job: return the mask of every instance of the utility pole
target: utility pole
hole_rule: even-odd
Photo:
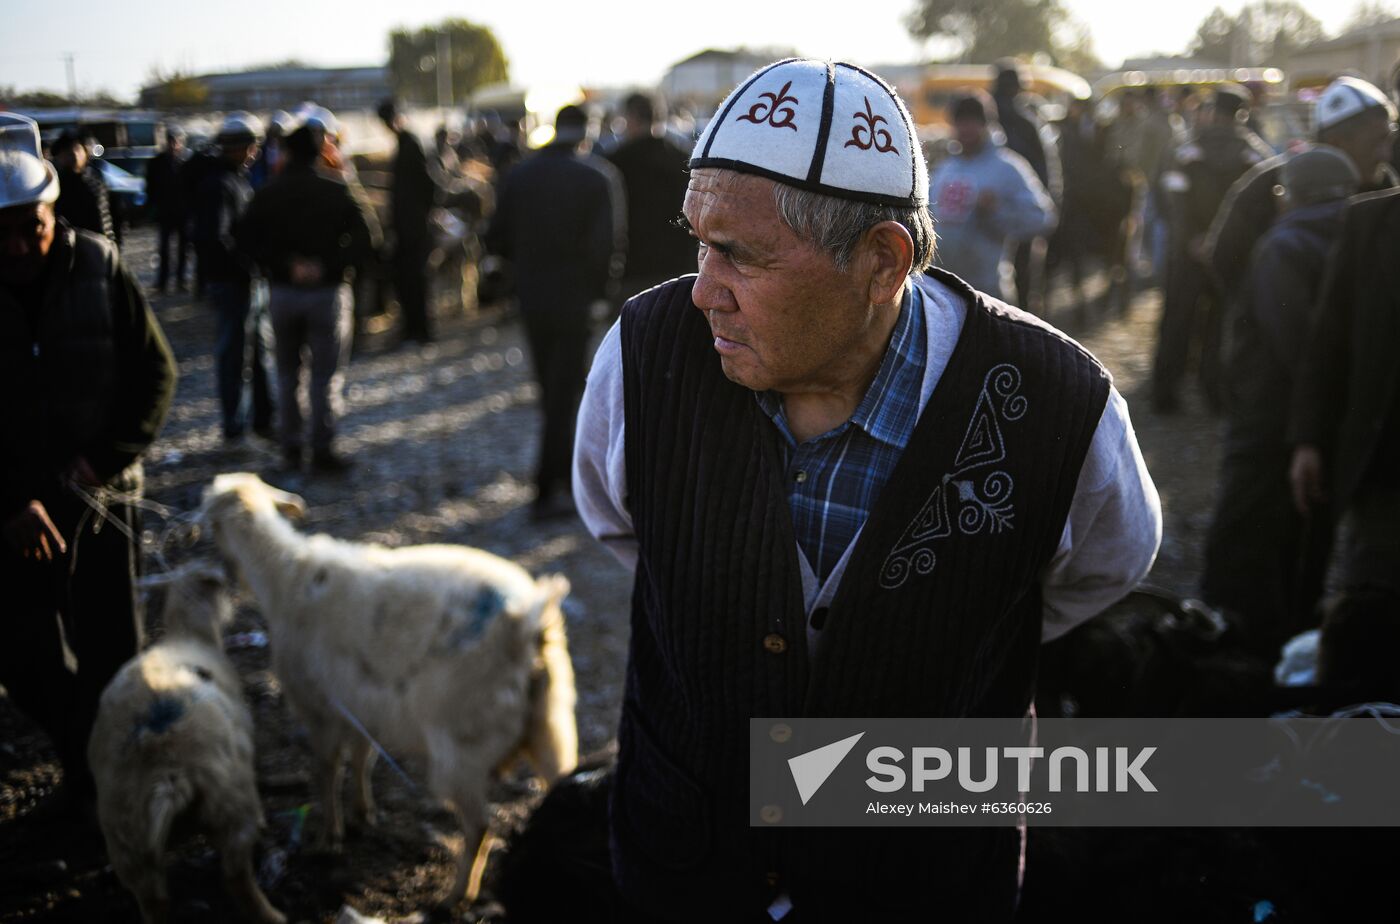
[[[62,56],[66,64],[68,88],[70,102],[77,106],[77,92],[75,72],[75,55],[70,52]]]

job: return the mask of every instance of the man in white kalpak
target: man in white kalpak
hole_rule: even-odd
[[[635,571],[630,653],[609,822],[614,880],[639,919],[672,921],[825,920],[1007,920],[1018,902],[1025,833],[1016,829],[750,829],[747,737],[752,716],[1022,716],[1030,708],[1039,644],[1099,612],[1131,589],[1150,567],[1160,538],[1160,507],[1122,402],[1099,362],[1058,331],[936,269],[925,165],[908,111],[885,81],[851,64],[792,59],[762,68],[730,95],[695,145],[683,213],[699,245],[699,271],[632,298],[599,349],[580,411],[574,493],[587,527]]]

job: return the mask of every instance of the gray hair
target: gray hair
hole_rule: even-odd
[[[935,248],[935,237],[932,218],[927,207],[886,206],[857,200],[841,198],[798,188],[779,182],[774,184],[774,201],[782,222],[801,238],[830,253],[837,269],[843,272],[849,268],[857,243],[866,230],[884,221],[895,221],[909,232],[914,244],[911,273],[921,272],[932,264]]]

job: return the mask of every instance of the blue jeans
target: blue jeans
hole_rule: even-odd
[[[349,284],[337,286],[299,289],[291,286],[272,286],[269,298],[269,312],[274,330],[281,418],[280,437],[284,449],[299,449],[303,442],[303,418],[297,396],[303,365],[302,350],[307,347],[310,359],[308,396],[311,420],[311,443],[314,453],[331,452],[336,422],[342,410],[341,392],[344,366],[347,362],[353,318],[352,294]]]
[[[251,415],[253,428],[258,431],[271,430],[273,417],[272,383],[273,379],[271,339],[265,308],[253,309],[250,284],[224,281],[210,281],[209,294],[218,316],[215,356],[216,372],[225,438],[238,438],[247,428],[249,413],[245,381],[251,377]]]

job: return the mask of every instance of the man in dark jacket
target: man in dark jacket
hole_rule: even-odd
[[[52,158],[60,179],[60,193],[55,208],[57,217],[64,219],[70,226],[105,236],[120,247],[121,240],[119,224],[115,219],[106,182],[92,160],[88,143],[77,135],[65,132],[52,145]]]
[[[1023,81],[1019,64],[1014,60],[1000,61],[992,92],[1007,148],[1026,159],[1058,209],[1062,202],[1063,182],[1061,162],[1053,131],[1022,98]],[[1036,314],[1043,314],[1047,280],[1045,274],[1046,238],[1038,237],[1017,243],[1014,258],[1017,292],[1020,305]]]
[[[688,152],[678,147],[664,131],[664,116],[657,101],[648,94],[636,93],[625,99],[626,139],[607,156],[623,178],[627,206],[627,255],[619,294],[622,299],[695,269],[695,243],[676,223],[688,180],[687,170]]]
[[[1281,176],[1288,210],[1258,244],[1240,299],[1230,312],[1231,331],[1229,357],[1226,367],[1227,420],[1217,505],[1206,543],[1200,594],[1206,602],[1240,616],[1250,645],[1271,662],[1286,639],[1317,624],[1314,609],[1322,590],[1332,528],[1327,516],[1304,518],[1293,508],[1287,474],[1292,452],[1287,436],[1289,407],[1327,257],[1340,228],[1346,198],[1355,193],[1361,179],[1347,157],[1334,149],[1319,146],[1296,155],[1284,167]]]
[[[179,171],[184,161],[184,132],[176,127],[167,127],[165,148],[148,162],[146,168],[146,193],[159,229],[159,266],[157,278],[157,291],[165,292],[170,273],[170,248],[173,237],[176,245],[175,289],[184,292],[187,251],[188,247],[186,197]]]
[[[157,435],[168,409],[177,376],[172,355],[134,277],[106,238],[73,228],[53,214],[59,179],[38,155],[38,131],[33,129],[33,147],[25,152],[0,142],[0,386],[11,398],[0,409],[0,581],[5,589],[4,643],[0,645],[0,680],[13,702],[53,737],[73,806],[80,809],[93,791],[85,752],[100,693],[117,668],[138,651],[140,630],[133,584],[139,564],[140,516],[129,500],[141,492],[141,455]]]
[[[221,157],[202,180],[195,206],[195,235],[200,270],[218,315],[218,329],[215,355],[224,437],[228,442],[242,439],[249,419],[244,390],[245,371],[251,362],[251,428],[261,436],[272,437],[273,408],[270,333],[262,311],[253,311],[251,263],[237,245],[234,232],[253,196],[247,169],[256,154],[262,124],[248,113],[234,112],[227,117],[217,137]]]
[[[1332,82],[1316,102],[1313,125],[1317,142],[1342,151],[1351,161],[1361,178],[1361,192],[1375,191],[1396,185],[1395,172],[1386,165],[1394,132],[1395,108],[1375,86],[1353,77],[1341,77]],[[1206,259],[1226,300],[1235,299],[1247,272],[1253,247],[1278,216],[1278,197],[1273,193],[1279,185],[1282,166],[1292,154],[1285,152],[1257,164],[1235,182],[1215,214],[1205,244]]]
[[[334,452],[333,441],[340,402],[341,372],[349,346],[352,320],[352,283],[355,269],[370,258],[379,242],[379,226],[367,204],[357,198],[347,185],[319,174],[315,168],[320,155],[319,133],[304,125],[285,138],[286,165],[281,174],[256,193],[236,233],[240,246],[258,263],[270,284],[269,308],[274,332],[278,377],[279,434],[284,458],[292,468],[301,466],[303,445],[302,416],[297,397],[304,346],[309,350],[312,466],[315,470],[332,473],[347,469],[350,460]]]
[[[1223,402],[1219,387],[1220,345],[1224,306],[1210,285],[1202,261],[1204,239],[1217,208],[1232,183],[1252,167],[1274,154],[1265,142],[1244,126],[1248,96],[1244,88],[1226,84],[1216,91],[1210,107],[1201,113],[1196,130],[1165,162],[1160,180],[1170,228],[1167,273],[1153,374],[1153,408],[1160,413],[1172,413],[1178,406],[1180,381],[1185,375],[1192,341],[1200,341],[1200,380],[1207,404],[1218,410]]]
[[[1377,588],[1400,593],[1400,364],[1396,363],[1395,346],[1400,340],[1400,261],[1400,189],[1357,196],[1345,212],[1341,234],[1315,313],[1294,399],[1291,436],[1295,448],[1290,473],[1295,502],[1302,513],[1312,514],[1329,502],[1343,517],[1343,581],[1348,589]]]
[[[427,263],[431,250],[428,222],[430,212],[437,199],[440,185],[432,175],[421,143],[408,127],[404,117],[392,99],[380,104],[378,115],[396,138],[397,150],[393,161],[390,218],[393,238],[394,284],[403,317],[402,337],[422,344],[432,342],[433,336],[428,300]]]
[[[580,107],[565,106],[556,117],[554,142],[507,174],[500,189],[497,208],[486,238],[487,249],[513,262],[521,311],[541,392],[543,419],[534,514],[541,519],[571,514],[570,477],[575,415],[585,382],[589,341],[599,308],[619,274],[626,229],[621,181],[612,165],[584,151],[588,136],[588,116]]]
[[[629,654],[609,812],[612,873],[624,900],[654,922],[809,922],[1011,921],[1025,855],[1016,829],[791,828],[798,799],[752,812],[749,765],[751,720],[791,716],[1024,716],[1031,702],[1040,642],[1101,611],[1142,577],[1156,549],[1161,514],[1122,403],[1098,362],[1058,332],[936,268],[926,167],[908,111],[880,78],[845,62],[787,60],[762,69],[731,95],[696,143],[683,213],[698,243],[698,271],[631,298],[596,354],[580,414],[575,482],[579,509],[589,530],[635,570]],[[789,740],[776,723],[764,729],[776,742]]]

